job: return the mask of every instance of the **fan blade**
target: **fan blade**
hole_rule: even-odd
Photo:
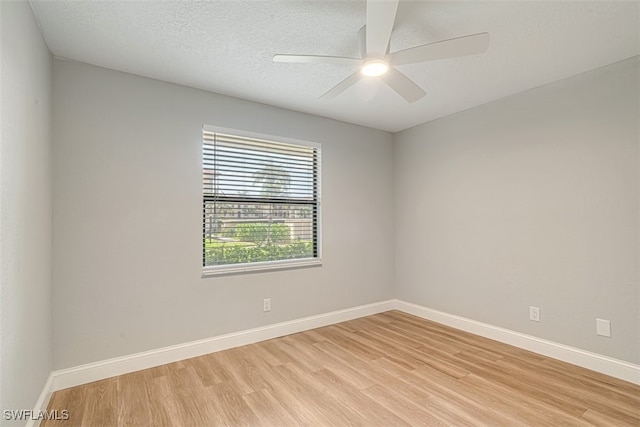
[[[456,38],[419,46],[395,52],[390,55],[390,62],[394,65],[402,65],[434,60],[462,56],[481,53],[485,52],[488,48],[489,44],[489,35],[487,32]]]
[[[382,78],[388,85],[408,102],[413,103],[426,95],[426,92],[418,86],[406,76],[395,68],[391,67],[388,71]]]
[[[347,65],[359,65],[363,60],[356,58],[344,57],[328,56],[304,55],[276,54],[273,58],[273,62],[286,63],[325,63]]]
[[[398,6],[399,0],[368,0],[366,7],[366,57],[383,58],[387,53],[388,48]]]
[[[320,97],[320,99],[332,99],[336,97],[352,86],[360,80],[361,76],[360,72],[356,71],[331,89]]]

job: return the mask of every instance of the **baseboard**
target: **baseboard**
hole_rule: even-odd
[[[397,310],[475,334],[534,352],[545,356],[550,357],[636,384],[640,385],[640,366],[627,362],[528,335],[439,311],[399,300],[395,300],[394,305]]]
[[[148,351],[55,371],[52,374],[53,381],[50,387],[50,392],[136,371],[182,360],[236,347],[279,337],[337,323],[394,309],[394,301],[390,300],[372,304],[364,305],[261,327]]]
[[[33,414],[38,414],[43,412],[47,410],[51,396],[53,392],[53,372],[48,377],[44,387],[33,409]],[[26,427],[38,427],[40,420],[29,419],[26,424]]]

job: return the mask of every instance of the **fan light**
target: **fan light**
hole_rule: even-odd
[[[360,70],[361,74],[365,76],[371,77],[375,77],[380,76],[384,74],[388,71],[389,67],[388,63],[384,61],[380,60],[369,60],[364,62]]]

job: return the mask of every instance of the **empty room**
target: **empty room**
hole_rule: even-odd
[[[0,426],[73,426],[640,426],[640,1],[429,1],[385,0],[72,1],[0,0]]]

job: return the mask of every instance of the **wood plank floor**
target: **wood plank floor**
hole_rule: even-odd
[[[373,426],[554,426],[594,425],[603,426],[640,426],[640,387],[623,381],[396,311],[380,314],[170,364],[59,391],[52,396],[49,410],[69,410],[70,418],[66,421],[43,421],[45,427],[78,426],[334,426],[354,425]]]

